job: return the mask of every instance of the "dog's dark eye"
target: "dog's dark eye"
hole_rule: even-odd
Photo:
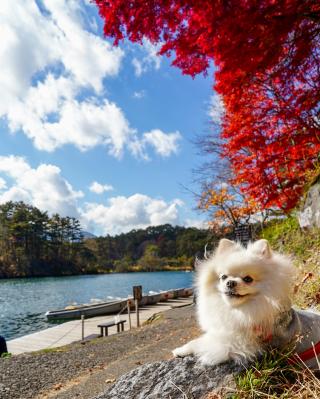
[[[247,283],[251,283],[253,281],[252,277],[248,276],[245,276],[243,279],[243,281]]]
[[[225,280],[227,277],[227,275],[222,275],[221,278],[221,280]]]

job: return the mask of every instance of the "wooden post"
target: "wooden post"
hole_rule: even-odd
[[[84,341],[84,323],[85,317],[82,313],[81,317],[82,329],[82,341]]]
[[[140,325],[139,316],[139,302],[142,298],[142,286],[133,286],[133,295],[135,303],[135,307],[137,322],[137,327],[141,326]]]
[[[137,327],[141,326],[140,325],[139,314],[139,303],[138,299],[135,299],[135,307],[136,317]]]
[[[128,316],[129,326],[130,331],[131,329],[131,316],[130,307],[131,303],[129,299],[127,302],[127,305]]]

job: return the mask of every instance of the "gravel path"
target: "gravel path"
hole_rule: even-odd
[[[84,344],[76,343],[51,351],[20,355],[5,359],[0,359],[0,399],[54,398],[65,399],[90,399],[107,389],[108,385],[125,373],[142,364],[170,358],[172,349],[193,337],[199,334],[196,324],[193,305],[181,308],[177,308],[161,313],[161,317],[152,323],[141,328],[104,338],[89,341]]]

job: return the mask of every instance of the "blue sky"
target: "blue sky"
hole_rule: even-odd
[[[0,203],[10,200],[22,200],[45,210],[79,218],[85,229],[97,234],[114,234],[161,223],[200,226],[206,218],[194,210],[196,200],[181,187],[197,188],[192,185],[192,170],[204,161],[197,153],[192,141],[207,129],[209,120],[216,117],[218,106],[212,91],[212,73],[207,78],[200,76],[193,80],[170,65],[170,60],[158,57],[156,48],[146,41],[142,47],[127,42],[115,49],[102,35],[102,24],[95,7],[86,0],[18,0],[13,3],[9,0],[1,0],[0,13],[2,43],[0,47],[1,69],[0,127],[2,138],[0,157]]]

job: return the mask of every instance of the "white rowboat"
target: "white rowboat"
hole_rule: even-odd
[[[89,305],[74,306],[64,309],[48,311],[45,314],[48,320],[75,319],[80,319],[82,315],[86,317],[93,317],[103,315],[117,314],[123,311],[127,304],[128,300],[130,301],[130,308],[134,308],[134,301],[132,297],[128,299],[123,299],[117,301],[107,302]],[[139,306],[144,306],[153,305],[159,302],[174,299],[181,297],[187,297],[193,294],[193,288],[183,288],[181,289],[170,290],[155,294],[143,296],[139,302]]]

